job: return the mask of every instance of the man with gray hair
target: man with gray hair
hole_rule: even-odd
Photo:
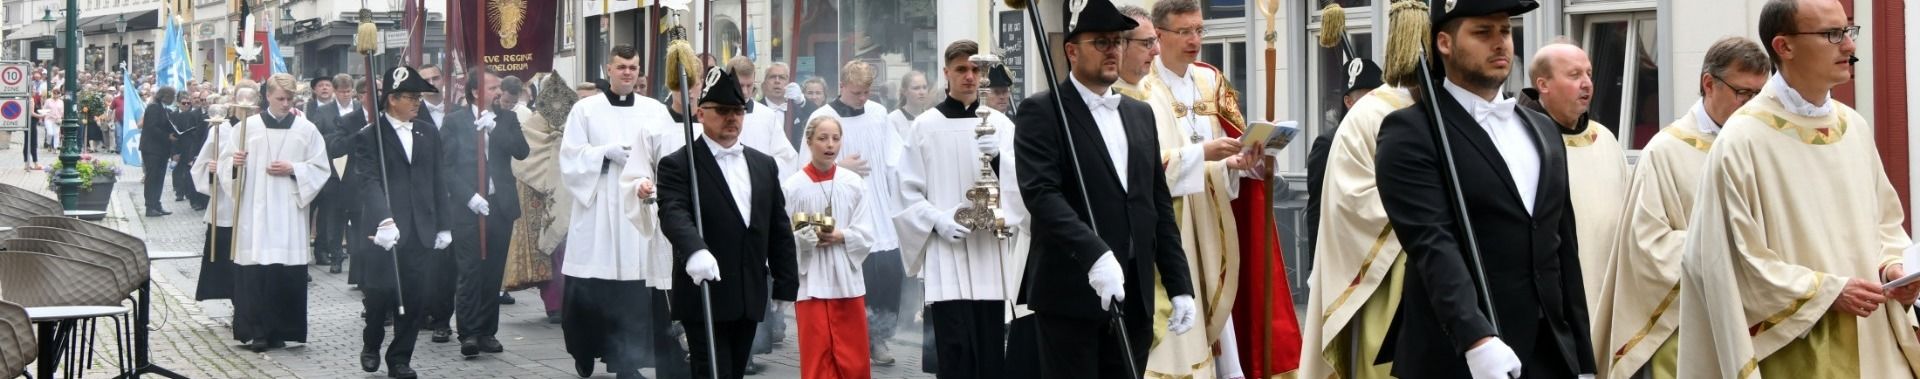
[[[1588,111],[1593,92],[1592,66],[1587,54],[1568,39],[1560,38],[1539,49],[1532,58],[1529,75],[1533,87],[1524,89],[1516,104],[1545,114],[1554,120],[1566,150],[1569,188],[1574,214],[1585,296],[1589,303],[1597,301],[1604,272],[1616,238],[1628,174],[1624,151],[1611,129],[1591,119]]]
[[[1920,284],[1898,282],[1909,272],[1902,262],[1902,251],[1911,248],[1901,199],[1888,177],[1874,138],[1875,128],[1861,113],[1833,98],[1832,88],[1850,82],[1860,26],[1854,25],[1842,3],[1834,0],[1771,0],[1761,10],[1758,33],[1777,71],[1753,98],[1726,119],[1703,163],[1681,266],[1678,377],[1828,377],[1873,378],[1910,377],[1920,366],[1920,341],[1912,327],[1914,299],[1920,295]]]
[[[1695,86],[1702,96],[1689,110],[1645,144],[1626,190],[1624,225],[1607,270],[1601,273],[1600,297],[1591,300],[1595,314],[1592,334],[1600,352],[1617,352],[1610,365],[1601,366],[1599,374],[1605,378],[1650,377],[1674,378],[1678,364],[1676,329],[1679,323],[1679,312],[1668,306],[1680,283],[1679,272],[1695,194],[1708,153],[1722,125],[1766,83],[1771,66],[1759,44],[1744,37],[1726,37],[1711,45]]]

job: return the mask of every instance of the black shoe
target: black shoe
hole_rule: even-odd
[[[418,377],[417,373],[406,364],[390,364],[388,371],[388,378],[412,379]]]
[[[477,337],[469,337],[460,339],[460,351],[463,356],[468,357],[477,356],[480,351],[480,348]]]
[[[575,365],[577,376],[581,378],[588,378],[593,374],[594,362],[592,359],[583,359],[576,357],[575,360]]]
[[[431,341],[435,343],[446,343],[451,341],[452,332],[450,328],[448,329],[439,329],[434,331]]]
[[[744,371],[744,374],[749,375],[756,375],[764,371],[765,367],[761,362],[755,361],[750,360],[747,366]]]
[[[271,341],[268,345],[268,349],[283,349],[288,345],[283,341]]]
[[[361,366],[364,372],[374,372],[378,371],[382,359],[376,350],[363,350],[359,357]]]
[[[506,305],[510,305],[518,303],[512,296],[504,292],[499,295],[499,304]]]
[[[503,346],[495,337],[489,336],[484,336],[478,338],[479,347],[482,352],[491,353],[501,353],[505,350]]]
[[[329,272],[333,274],[339,274],[343,272],[342,266],[342,262],[337,260],[331,263],[333,263],[329,269]]]
[[[251,341],[246,345],[248,350],[257,353],[261,353],[267,350],[271,345],[264,339],[256,339]]]
[[[144,213],[146,217],[158,217],[165,216],[171,214],[164,211],[158,211],[151,209]]]
[[[546,320],[550,324],[558,324],[562,323],[562,315],[558,312],[551,312],[547,312]]]
[[[201,205],[198,205],[190,207],[195,211],[205,211],[207,208],[207,206]]]

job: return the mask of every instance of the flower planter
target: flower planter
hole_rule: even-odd
[[[96,176],[91,188],[79,190],[77,204],[77,210],[102,211],[100,215],[79,217],[84,220],[98,221],[104,218],[113,193],[115,179],[107,176]]]

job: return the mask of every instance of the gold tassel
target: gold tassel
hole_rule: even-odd
[[[1345,17],[1344,8],[1337,3],[1329,3],[1320,12],[1321,21],[1322,25],[1318,33],[1319,45],[1324,48],[1332,48],[1338,46],[1341,40],[1341,34],[1345,32]]]
[[[674,40],[668,46],[666,56],[666,71],[667,75],[666,84],[669,90],[678,91],[682,88],[683,76],[692,76],[694,80],[700,80],[702,73],[693,71],[700,69],[700,63],[690,43],[685,40]],[[683,83],[688,85],[690,88],[690,83]]]
[[[1430,38],[1430,17],[1428,5],[1424,1],[1416,0],[1402,0],[1394,2],[1389,13],[1390,23],[1384,63],[1382,67],[1382,78],[1385,83],[1397,87],[1407,87],[1418,84],[1415,71],[1418,65],[1418,52],[1428,47]]]
[[[372,12],[368,9],[362,9],[359,14],[360,20],[355,34],[354,43],[355,51],[361,54],[371,54],[377,51],[379,47],[377,39],[378,35],[378,31],[372,19]]]

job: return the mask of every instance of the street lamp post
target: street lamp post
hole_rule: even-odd
[[[128,49],[124,41],[128,24],[124,13],[117,16],[115,26],[118,40],[114,52],[118,59],[113,60],[109,65],[109,70],[114,66],[127,58]]]
[[[66,97],[61,125],[61,140],[59,158],[62,167],[56,174],[60,200],[64,210],[70,211],[77,210],[77,200],[81,180],[76,167],[80,158],[78,136],[80,132],[76,101],[79,87],[76,63],[79,59],[78,48],[78,35],[75,20],[79,20],[78,0],[67,0],[66,15],[66,25],[64,29],[64,36],[68,46],[63,67],[65,78]]]

